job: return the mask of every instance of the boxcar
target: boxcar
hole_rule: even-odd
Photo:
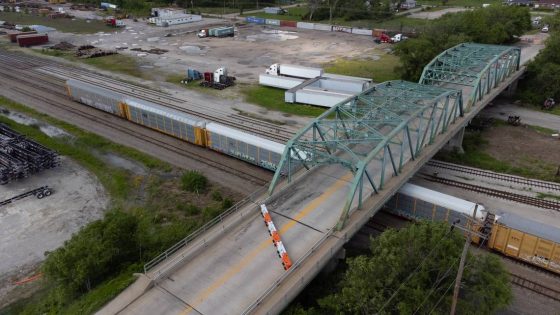
[[[270,170],[275,171],[280,161],[285,145],[265,139],[231,128],[215,123],[206,123],[206,131],[207,147],[214,150],[227,154]]]
[[[521,216],[510,213],[503,213],[498,216],[497,222],[493,225],[489,242],[488,247],[506,255],[541,267],[556,273],[560,273],[560,228],[537,222]]]
[[[74,100],[84,104],[121,117],[125,117],[121,104],[123,97],[121,94],[81,81],[71,79],[66,81],[66,84],[68,95]]]
[[[451,223],[458,221],[460,226],[465,226],[468,221],[467,217],[472,217],[476,204],[468,201],[412,184],[407,183],[386,203],[386,210],[401,216],[414,220],[422,219],[433,221],[442,221]],[[476,218],[482,222],[486,219],[486,211],[484,207],[479,205],[477,211]]]
[[[166,108],[162,106],[142,100],[126,97],[122,103],[126,118],[133,122],[175,137],[195,144],[201,146],[206,146],[206,134],[204,129],[206,122],[201,119],[170,108]]]

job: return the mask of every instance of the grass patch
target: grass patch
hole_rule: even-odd
[[[537,193],[537,196],[535,197],[542,199],[552,199],[560,201],[560,196],[555,194],[547,193]]]
[[[560,181],[554,174],[554,169],[549,165],[540,161],[530,160],[524,161],[523,166],[514,166],[507,162],[496,159],[489,154],[485,152],[488,142],[480,131],[466,131],[463,140],[464,155],[457,152],[441,151],[437,153],[435,158],[443,161],[470,166],[478,168],[490,170],[496,172],[509,174],[549,181]],[[494,130],[492,132],[498,132]]]
[[[52,19],[45,16],[34,15],[22,13],[6,12],[0,12],[0,20],[9,22],[14,24],[31,25],[42,25],[54,28],[62,32],[84,34],[96,33],[102,31],[115,31],[115,29],[105,25],[103,21],[99,20],[69,19],[66,18],[62,19]]]
[[[117,72],[132,76],[141,78],[145,77],[143,72],[140,70],[138,62],[132,57],[127,55],[119,54],[105,56],[94,58],[79,58],[75,56],[73,52],[67,52],[48,49],[36,50],[45,55],[63,58],[74,62],[78,62],[93,66],[100,69],[113,72]]]
[[[273,110],[295,115],[316,117],[323,113],[326,109],[324,108],[301,104],[296,104],[286,103],[284,95],[285,90],[264,86],[255,85],[242,89],[242,93],[246,96],[246,101],[263,107],[270,110]]]
[[[534,130],[539,133],[550,136],[552,134],[558,133],[560,129],[559,130],[555,130],[539,126],[536,126],[528,125],[528,127]]]
[[[395,71],[395,68],[400,64],[400,60],[397,56],[381,53],[379,56],[380,60],[354,59],[338,59],[333,62],[325,64],[324,67],[325,72],[346,75],[369,78],[373,78],[375,82],[383,82],[385,81],[399,79],[399,77]]]

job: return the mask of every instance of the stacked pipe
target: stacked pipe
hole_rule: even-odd
[[[27,177],[32,174],[39,172],[43,170],[55,167],[59,165],[59,161],[57,153],[31,140],[27,139],[4,124],[0,124],[0,185],[6,184],[14,180]]]
[[[290,259],[288,254],[282,242],[279,234],[266,207],[263,203],[260,207],[261,207],[261,213],[264,219],[265,223],[272,238],[272,241],[275,247],[279,257],[285,270],[289,270],[292,265],[291,259]]]

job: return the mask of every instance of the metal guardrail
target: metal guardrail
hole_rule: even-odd
[[[263,293],[259,298],[245,309],[242,314],[245,315],[249,314],[255,310],[264,300],[270,296],[281,283],[300,267],[304,261],[305,261],[334,233],[334,229],[330,229],[320,240],[315,243],[311,249],[307,251],[304,255],[294,263],[294,265],[279,278],[266,290]],[[330,250],[330,254],[315,264],[314,268],[321,268],[320,262],[330,260],[334,255],[332,247]],[[304,282],[306,275],[300,276],[300,281]],[[311,279],[315,278],[312,275]]]
[[[195,239],[219,223],[223,222],[227,218],[251,202],[256,202],[255,197],[267,191],[268,186],[263,186],[231,207],[226,211],[217,216],[189,235],[175,244],[153,259],[148,262],[144,265],[144,273],[147,274],[149,270],[158,264],[167,259],[179,250],[191,243]]]

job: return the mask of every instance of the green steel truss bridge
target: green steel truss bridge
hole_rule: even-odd
[[[509,47],[466,43],[448,49],[426,66],[419,83],[392,81],[381,83],[335,106],[312,121],[287,143],[280,165],[268,190],[256,192],[234,207],[222,214],[157,257],[145,267],[145,273],[126,291],[106,306],[99,314],[278,314],[340,251],[344,245],[383,205],[396,191],[487,104],[516,80],[524,71],[520,66],[520,49]],[[258,208],[265,204],[293,264],[289,271],[284,270]]]
[[[354,97],[336,105],[315,119],[288,141],[277,171],[269,188],[269,194],[273,194],[281,177],[285,175],[288,181],[292,180],[292,173],[297,171],[300,164],[307,170],[320,165],[339,164],[347,168],[353,175],[352,184],[336,228],[342,229],[353,206],[362,208],[362,202],[370,192],[379,193],[388,177],[399,175],[405,163],[418,157],[429,144],[439,135],[447,132],[450,126],[472,108],[480,100],[513,73],[519,70],[520,48],[503,46],[463,43],[444,51],[425,67],[419,83],[392,81],[381,83]]]

